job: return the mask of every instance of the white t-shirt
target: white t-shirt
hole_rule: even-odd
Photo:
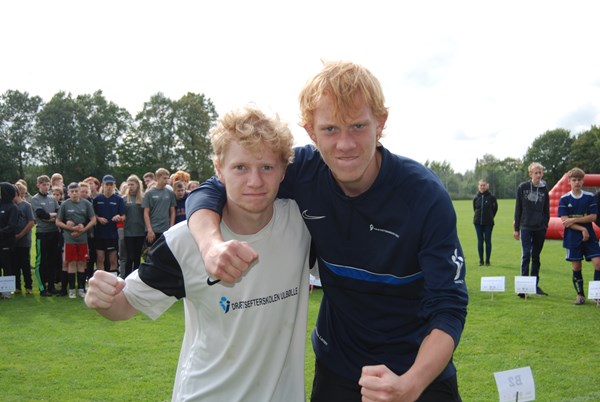
[[[201,256],[185,222],[176,225],[164,234],[167,247],[157,247],[152,258],[127,278],[124,293],[131,305],[154,320],[178,300],[173,294],[173,282],[160,289],[165,282],[148,280],[158,265],[179,265],[180,269],[172,269],[174,277],[183,277],[185,317],[185,332],[172,397],[174,401],[200,400],[205,401],[288,401],[305,401],[304,373],[305,345],[309,283],[308,259],[310,238],[295,201],[290,200],[276,200],[273,217],[267,226],[255,235],[247,236],[236,235],[222,222],[221,227],[225,240],[235,239],[248,242],[259,254],[259,260],[240,281],[232,285],[213,283],[206,273]],[[169,257],[162,254],[171,254],[177,262],[165,264]],[[148,286],[142,279],[155,285]]]

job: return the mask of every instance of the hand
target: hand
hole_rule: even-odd
[[[114,222],[118,222],[121,221],[121,217],[120,215],[117,215],[113,216],[111,220]]]
[[[150,245],[154,242],[156,237],[155,233],[151,230],[147,232],[146,238],[148,245]]]
[[[378,365],[376,366],[364,366],[362,369],[362,374],[359,380],[363,402],[378,401],[393,402],[411,402],[417,400],[423,390],[418,390],[414,381],[409,381],[405,375],[401,376],[397,375],[384,365]]]
[[[97,221],[101,224],[104,225],[108,223],[108,219],[107,219],[103,217],[97,217]]]
[[[246,243],[235,240],[217,243],[210,248],[203,255],[206,271],[211,277],[219,279],[227,283],[232,283],[239,279],[252,265],[258,261],[258,255],[255,250]]]
[[[519,240],[520,238],[520,236],[519,231],[514,231],[513,236],[515,240]]]
[[[89,281],[89,286],[84,300],[86,305],[90,308],[97,309],[107,309],[111,307],[115,301],[115,296],[122,292],[122,291],[125,286],[125,281],[106,271],[98,270]]]
[[[582,232],[583,239],[581,240],[584,242],[588,241],[590,237],[589,234],[588,230],[585,227],[584,230]]]

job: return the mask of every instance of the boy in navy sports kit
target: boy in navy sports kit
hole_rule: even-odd
[[[381,399],[403,401],[460,401],[452,355],[464,327],[468,299],[466,286],[464,256],[456,233],[456,217],[451,200],[436,176],[417,162],[392,154],[379,143],[388,114],[380,84],[368,70],[353,63],[334,62],[325,64],[323,70],[307,83],[300,95],[301,123],[315,144],[295,149],[294,163],[288,168],[278,196],[295,199],[315,244],[324,294],[312,341],[316,356],[316,367],[312,393],[312,401],[352,401]],[[189,228],[202,253],[208,274],[230,283],[241,277],[258,256],[252,248],[241,242],[224,242],[219,232],[219,216],[225,197],[217,179],[211,179],[190,195],[187,206]]]
[[[577,295],[574,304],[581,305],[585,303],[584,282],[582,274],[582,260],[591,261],[594,267],[594,281],[600,281],[600,247],[592,225],[598,214],[598,206],[596,197],[593,193],[582,190],[585,174],[583,170],[578,168],[572,168],[568,174],[571,191],[563,195],[559,201],[558,214],[562,221],[565,228],[563,243],[563,247],[567,249],[566,260],[572,262],[573,276],[573,282]],[[596,300],[596,304],[600,307],[600,300]]]

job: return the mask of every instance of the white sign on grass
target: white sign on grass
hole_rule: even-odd
[[[493,277],[481,277],[481,292],[505,292],[505,276],[497,276]]]
[[[4,277],[0,277],[0,292],[11,292],[15,291],[16,287],[15,282],[15,276],[2,276]]]
[[[600,299],[600,281],[592,281],[588,282],[588,297],[589,299],[593,299],[595,300]]]
[[[532,372],[530,366],[516,369],[494,373],[500,399],[500,402],[517,402],[534,401],[535,399],[535,386]]]
[[[533,276],[515,276],[515,293],[532,294],[536,294],[537,277]]]

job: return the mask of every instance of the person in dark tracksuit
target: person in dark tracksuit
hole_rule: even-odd
[[[485,245],[485,265],[489,267],[492,248],[492,233],[494,225],[494,218],[498,209],[498,204],[496,198],[489,190],[489,183],[485,180],[481,179],[478,184],[479,189],[478,193],[473,200],[474,219],[473,219],[478,241],[479,266],[484,266],[484,243]]]
[[[536,276],[537,286],[536,294],[548,296],[539,286],[540,255],[543,247],[550,217],[549,198],[549,193],[546,183],[542,179],[545,170],[540,163],[534,162],[529,165],[528,169],[531,180],[521,183],[517,189],[514,220],[514,238],[521,241],[522,251],[521,276]],[[526,297],[521,292],[518,297]],[[531,271],[528,267],[531,261]]]

